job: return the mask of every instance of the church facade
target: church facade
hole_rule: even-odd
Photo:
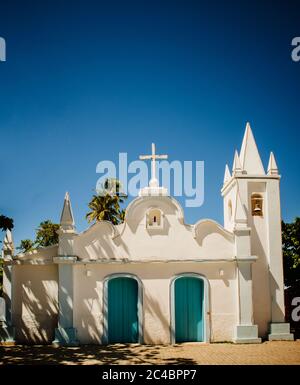
[[[52,343],[64,345],[126,343],[166,344],[191,341],[206,342],[231,341],[238,343],[260,343],[263,337],[272,340],[293,339],[288,323],[285,323],[283,274],[281,245],[280,178],[273,153],[271,153],[267,171],[265,172],[249,123],[247,125],[240,153],[235,152],[232,173],[226,165],[223,185],[221,192],[224,204],[224,227],[211,219],[201,219],[194,225],[186,224],[182,207],[152,178],[148,187],[142,189],[140,195],[130,203],[126,210],[124,223],[117,226],[105,221],[95,223],[82,233],[76,232],[69,194],[65,198],[60,223],[59,244],[15,256],[11,232],[7,232],[3,245],[5,314],[0,331],[0,339],[7,342],[46,344]]]

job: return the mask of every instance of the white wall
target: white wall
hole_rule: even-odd
[[[41,265],[23,264],[25,265],[14,265],[13,300],[13,324],[16,329],[16,340],[20,343],[33,343],[37,344],[46,343],[51,343],[54,338],[54,330],[57,324],[58,308],[58,289],[57,282],[58,278],[57,265],[53,264]]]
[[[234,262],[226,262],[222,264],[194,263],[171,263],[163,264],[159,263],[145,264],[141,263],[131,264],[88,264],[75,266],[74,277],[75,286],[74,291],[74,325],[77,329],[80,343],[100,343],[103,331],[103,280],[107,275],[117,273],[128,273],[136,275],[143,283],[143,308],[144,342],[151,344],[170,343],[170,286],[172,278],[178,274],[186,272],[198,273],[208,277],[210,289],[209,297],[211,314],[208,314],[210,327],[211,341],[228,341],[232,339],[233,331],[237,318],[237,299]],[[224,269],[224,275],[220,278],[219,269]],[[91,271],[90,278],[86,274],[87,269]]]

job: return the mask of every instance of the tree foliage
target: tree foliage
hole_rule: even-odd
[[[284,276],[285,284],[287,287],[299,285],[300,281],[300,218],[298,217],[291,223],[286,223],[282,221],[282,240],[283,256]]]
[[[41,222],[39,226],[36,230],[36,237],[34,241],[27,239],[21,240],[20,245],[17,249],[23,252],[31,251],[38,247],[45,247],[53,245],[58,244],[58,235],[57,231],[59,230],[59,224],[52,223],[51,219]]]
[[[0,228],[2,231],[11,230],[12,230],[14,226],[13,221],[13,219],[5,216],[4,215],[0,215]]]
[[[36,237],[35,244],[39,247],[45,247],[50,246],[56,244],[58,244],[58,235],[57,231],[59,230],[59,224],[52,223],[49,219],[45,221],[40,223],[40,224],[36,231]]]
[[[91,210],[86,216],[88,222],[94,222],[101,221],[105,220],[110,222],[115,225],[122,223],[124,220],[125,210],[121,208],[121,205],[127,197],[126,195],[121,192],[121,183],[116,179],[107,179],[104,183],[103,189],[98,190],[97,194],[94,194],[88,206]]]
[[[31,251],[35,248],[35,244],[32,240],[28,239],[24,239],[26,240],[21,240],[20,245],[21,246],[17,247],[18,250],[23,253],[30,251]]]

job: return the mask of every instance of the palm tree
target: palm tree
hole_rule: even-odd
[[[128,197],[121,192],[121,183],[116,179],[107,179],[104,183],[104,187],[96,192],[98,193],[93,196],[88,206],[91,210],[86,216],[88,222],[99,221],[105,220],[110,222],[115,225],[122,223],[124,220],[124,211],[119,205],[125,202],[123,201]]]
[[[53,224],[51,220],[48,220],[41,222],[39,226],[36,230],[36,238],[35,243],[36,243],[38,247],[45,247],[53,245],[58,244],[59,237],[57,232],[59,229],[59,224],[54,223]]]
[[[20,245],[17,249],[23,253],[34,250],[35,248],[51,246],[57,244],[59,240],[57,231],[59,230],[59,224],[54,223],[50,220],[45,220],[39,224],[39,226],[36,230],[36,237],[35,241],[28,239],[21,240]]]

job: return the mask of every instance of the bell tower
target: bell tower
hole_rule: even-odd
[[[285,321],[283,270],[282,251],[280,195],[280,177],[274,155],[271,151],[267,173],[265,172],[253,134],[249,123],[247,123],[240,153],[235,151],[232,174],[226,164],[223,187],[221,191],[224,205],[224,228],[235,233],[236,243],[241,242],[237,229],[238,225],[236,215],[235,215],[239,201],[245,214],[245,225],[244,230],[248,228],[248,238],[250,249],[250,256],[257,259],[252,265],[252,272],[251,276],[252,282],[253,322],[258,325],[258,332],[260,336],[268,336],[270,340],[286,340],[293,339],[289,325]],[[247,238],[246,232],[243,233],[244,242]]]

